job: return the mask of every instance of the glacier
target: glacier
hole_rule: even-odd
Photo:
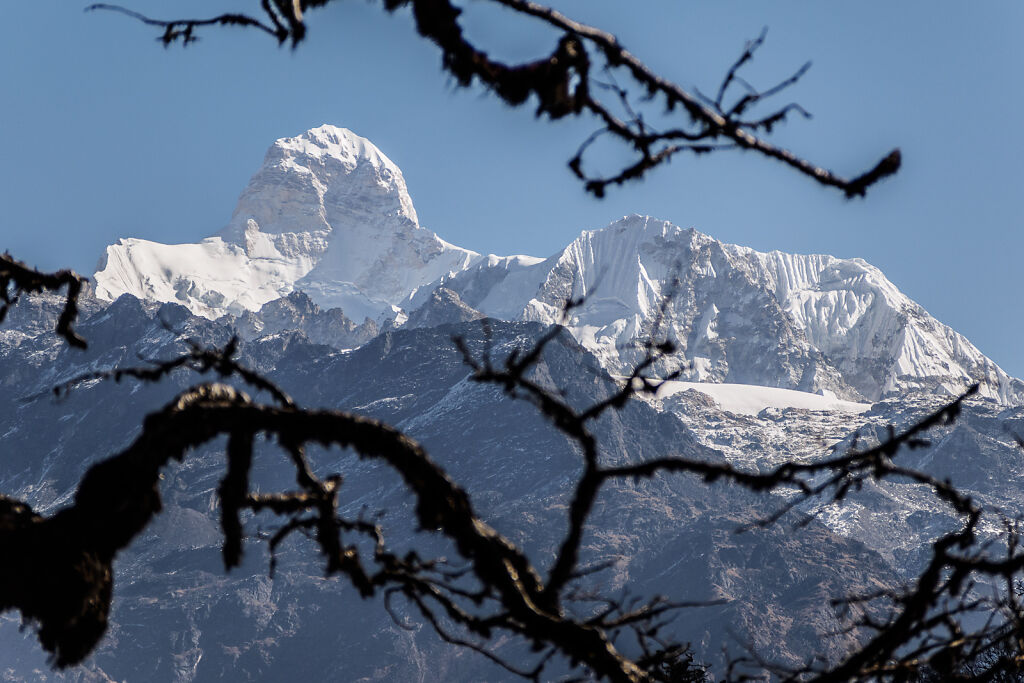
[[[838,412],[859,414],[867,411],[871,408],[870,404],[845,401],[832,396],[820,395],[786,389],[753,385],[666,380],[660,384],[654,396],[655,399],[664,399],[691,390],[699,392],[711,398],[719,409],[736,414],[749,415],[758,415],[762,411],[770,408],[778,410],[793,409],[809,411]]]
[[[1010,376],[960,334],[933,318],[889,281],[880,270],[861,259],[768,252],[723,243],[696,230],[646,216],[627,216],[599,230],[587,230],[550,258],[485,255],[450,244],[420,224],[400,168],[369,141],[344,128],[325,125],[275,142],[242,194],[228,226],[197,244],[168,245],[128,238],[108,247],[95,276],[97,298],[110,301],[126,293],[144,300],[179,303],[207,319],[244,315],[293,292],[304,292],[322,309],[338,308],[351,320],[369,319],[380,327],[445,322],[443,312],[414,314],[424,306],[437,307],[439,289],[461,320],[480,316],[563,325],[613,373],[626,371],[642,354],[642,341],[656,334],[672,340],[680,351],[656,369],[663,373],[678,371],[680,381],[753,385],[807,392],[854,402],[872,401],[913,391],[950,396],[979,381],[982,395],[1008,405],[1024,404],[1024,382]],[[570,297],[584,299],[566,318],[563,303]]]

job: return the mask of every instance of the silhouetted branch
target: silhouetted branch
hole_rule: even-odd
[[[83,282],[83,278],[70,270],[62,270],[55,273],[43,273],[33,269],[5,254],[0,254],[0,324],[4,321],[10,307],[16,304],[21,294],[48,291],[57,291],[66,287],[64,307],[56,325],[56,333],[65,339],[70,346],[84,349],[87,345],[85,340],[74,331],[73,326],[78,314],[77,305]]]
[[[612,408],[621,408],[629,398],[639,392],[654,393],[664,380],[647,377],[645,372],[658,361],[676,350],[669,340],[657,341],[653,338],[644,345],[645,355],[619,390],[606,399],[581,412],[574,409],[562,396],[530,379],[528,375],[540,358],[545,348],[560,335],[568,333],[561,326],[553,326],[524,354],[514,352],[509,355],[501,369],[495,368],[488,352],[482,359],[475,359],[462,338],[453,338],[465,361],[474,371],[472,381],[499,385],[510,397],[523,396],[537,407],[564,434],[575,441],[581,449],[584,465],[569,506],[567,531],[549,573],[542,597],[546,604],[557,604],[562,591],[572,578],[579,561],[579,549],[587,521],[602,484],[609,478],[599,463],[598,442],[587,425]],[[678,281],[664,298],[651,335],[658,335],[664,309],[671,303]],[[572,309],[585,303],[585,297],[577,300],[568,299],[563,308],[563,318],[567,317]]]
[[[282,44],[291,34],[290,29],[282,24],[267,0],[261,0],[261,5],[271,22],[271,26],[242,13],[227,13],[203,19],[157,20],[119,5],[104,3],[97,3],[87,6],[84,11],[106,10],[124,14],[145,24],[162,28],[164,32],[159,39],[165,47],[180,40],[184,46],[199,40],[195,33],[196,28],[211,26],[230,26],[251,27],[263,31],[276,38]],[[295,38],[296,43],[302,38]]]
[[[462,88],[477,82],[512,106],[523,106],[532,96],[537,101],[536,115],[553,119],[590,114],[602,127],[582,144],[568,165],[589,193],[602,198],[609,186],[641,178],[682,151],[697,155],[724,149],[750,150],[778,161],[821,184],[839,189],[848,197],[861,196],[876,182],[898,171],[900,164],[900,150],[893,150],[869,171],[849,180],[767,141],[765,137],[792,112],[810,117],[800,105],[791,104],[753,120],[741,118],[752,107],[795,84],[809,67],[809,63],[772,88],[759,92],[737,76],[739,70],[753,59],[756,49],[764,43],[765,34],[750,42],[724,78],[713,101],[659,76],[618,42],[613,34],[575,21],[551,8],[526,0],[490,0],[517,14],[538,20],[561,34],[551,52],[537,60],[509,65],[490,58],[485,50],[467,40],[458,19],[464,10],[449,0],[383,0],[385,11],[410,7],[419,34],[436,44],[442,53],[442,66]],[[156,20],[118,5],[98,4],[87,8],[118,11],[165,30],[160,39],[166,45],[179,40],[185,45],[195,40],[195,30],[212,25],[233,25],[258,28],[278,41],[297,45],[307,36],[303,10],[332,4],[335,0],[260,0],[264,20],[249,15],[230,13],[207,19]],[[599,134],[611,134],[634,156],[617,172],[607,176],[591,175],[583,169],[583,156]],[[633,89],[649,104],[658,103],[668,115],[678,108],[685,112],[683,124],[664,131],[655,130],[630,101]],[[603,84],[590,76],[598,68],[614,80],[614,69],[629,77],[631,88],[610,87],[614,99],[608,102],[599,95]],[[730,87],[739,82],[750,90],[728,108],[723,101]],[[614,112],[616,100],[629,119],[620,119]]]
[[[553,645],[565,655],[616,681],[645,680],[638,666],[617,652],[600,630],[574,622],[543,606],[541,580],[521,551],[477,517],[465,492],[453,483],[413,440],[382,423],[341,412],[300,410],[292,406],[266,406],[253,403],[247,396],[225,385],[202,385],[185,393],[145,420],[142,433],[125,451],[91,468],[83,478],[72,505],[47,518],[35,518],[32,532],[23,531],[26,557],[37,558],[43,539],[59,537],[59,546],[94,560],[108,576],[114,556],[144,529],[161,506],[157,484],[161,467],[219,434],[229,434],[227,473],[218,490],[221,499],[225,565],[236,566],[242,550],[242,530],[237,511],[245,507],[311,510],[315,540],[327,561],[327,573],[344,575],[364,595],[372,595],[381,587],[397,583],[409,595],[439,599],[433,593],[441,584],[421,578],[419,565],[377,550],[373,558],[363,558],[355,547],[341,543],[337,510],[338,479],[320,480],[309,469],[300,448],[307,442],[351,448],[363,458],[375,459],[393,468],[417,499],[416,513],[421,529],[437,530],[451,538],[481,584],[491,587],[508,616],[490,624],[465,613],[459,618],[461,625],[487,633],[495,627],[512,631],[538,643]],[[13,576],[7,585],[20,587],[17,595],[5,595],[1,605],[19,607],[27,617],[40,619],[40,634],[57,631],[60,636],[43,644],[54,652],[59,666],[73,664],[90,651],[105,628],[106,607],[88,630],[89,640],[82,642],[78,629],[43,610],[32,610],[32,604],[53,574],[52,568],[35,576]],[[251,440],[259,433],[275,436],[296,469],[301,496],[249,497],[247,475],[251,457]],[[19,520],[27,509],[15,503],[8,516]],[[82,591],[72,602],[96,598],[93,592]],[[368,559],[378,568],[367,568]],[[0,518],[0,534],[6,528]]]
[[[182,368],[201,374],[212,372],[225,379],[236,375],[252,388],[267,392],[281,406],[294,406],[293,400],[272,381],[235,361],[239,340],[234,336],[223,348],[207,348],[191,340],[184,340],[190,349],[189,353],[164,361],[154,360],[142,367],[121,367],[84,373],[53,387],[51,391],[56,398],[64,398],[76,387],[86,382],[111,380],[119,382],[127,377],[145,382],[156,382]],[[24,400],[34,400],[41,395],[32,395]]]
[[[753,491],[771,492],[784,488],[795,488],[798,494],[761,525],[770,524],[801,502],[829,491],[831,502],[841,503],[851,490],[859,489],[865,482],[892,479],[922,484],[964,521],[960,529],[943,535],[932,544],[932,558],[910,587],[901,591],[889,590],[864,598],[864,604],[883,599],[896,608],[889,620],[879,622],[866,611],[851,627],[875,634],[835,667],[813,659],[804,667],[793,671],[756,660],[786,680],[840,681],[861,680],[903,680],[930,666],[939,671],[962,670],[983,651],[1009,646],[1004,620],[969,634],[960,626],[960,618],[986,610],[1006,613],[1011,624],[1024,624],[1024,615],[1015,597],[986,602],[967,597],[972,587],[971,577],[998,577],[1010,582],[1024,570],[1024,553],[1020,552],[1016,527],[1007,529],[1008,556],[999,559],[986,555],[976,533],[984,510],[970,497],[945,480],[893,462],[900,449],[926,446],[923,434],[934,427],[952,422],[959,414],[964,401],[978,392],[978,385],[897,433],[892,428],[888,437],[871,449],[850,451],[811,462],[786,462],[766,472],[741,471],[728,462],[699,460],[680,456],[669,456],[628,465],[605,467],[600,464],[597,443],[585,424],[611,407],[616,408],[637,391],[657,390],[657,383],[636,370],[611,397],[584,409],[574,409],[563,397],[532,380],[529,374],[539,358],[538,350],[556,338],[556,331],[547,332],[529,353],[512,353],[500,368],[489,358],[473,358],[464,342],[456,340],[473,372],[472,379],[499,385],[511,396],[526,397],[558,428],[580,446],[585,466],[574,487],[566,535],[549,576],[543,597],[554,602],[571,576],[589,513],[603,484],[610,480],[649,477],[659,474],[684,473],[700,476],[707,482],[728,481]],[[664,353],[671,352],[671,345],[650,340],[636,368],[649,368]],[[995,664],[984,669],[985,676],[1004,669],[1008,661],[1024,662],[1024,650],[1018,637],[1018,660],[1000,656]],[[598,618],[606,629],[617,623],[607,619],[608,610]],[[646,607],[654,615],[656,602]]]

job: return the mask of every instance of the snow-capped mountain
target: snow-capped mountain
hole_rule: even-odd
[[[280,139],[270,147],[262,165],[241,196],[228,227],[198,244],[165,245],[140,239],[124,239],[108,248],[95,276],[97,297],[112,300],[127,292],[141,299],[181,303],[197,314],[213,319],[228,313],[237,315],[297,290],[307,292],[322,308],[341,307],[349,318],[360,321],[367,317],[379,322],[400,314],[395,306],[419,288],[452,271],[459,271],[480,259],[477,253],[452,246],[420,226],[400,169],[373,144],[345,129],[322,125],[297,137]]]
[[[621,219],[601,230],[585,231],[561,252],[538,264],[508,264],[492,258],[481,262],[445,281],[444,286],[456,292],[464,303],[496,318],[560,322],[565,298],[586,298],[566,323],[576,337],[611,369],[624,369],[636,360],[638,343],[655,333],[669,336],[680,348],[665,369],[680,369],[684,380],[761,385],[835,395],[856,400],[872,400],[916,389],[953,396],[973,382],[982,381],[982,394],[1013,405],[1024,401],[1024,383],[1008,375],[961,335],[935,319],[901,292],[876,268],[861,259],[839,259],[831,256],[766,253],[720,242],[693,229],[684,229],[664,221],[636,215]]]
[[[433,290],[442,285],[451,304],[502,319],[564,324],[610,370],[621,371],[637,359],[638,343],[656,331],[674,340],[681,351],[661,369],[682,371],[682,380],[750,384],[828,394],[851,400],[874,400],[913,389],[954,395],[976,380],[983,383],[982,394],[1008,404],[1024,403],[1024,383],[1009,376],[965,339],[901,293],[878,269],[860,259],[761,252],[720,242],[695,230],[642,216],[626,217],[601,230],[586,231],[551,258],[486,256],[451,245],[420,226],[400,169],[370,142],[341,127],[323,126],[274,143],[243,194],[227,228],[198,244],[168,245],[128,238],[110,246],[95,278],[98,298],[112,300],[125,292],[146,300],[180,303],[211,320],[226,314],[238,316],[294,291],[304,291],[322,309],[340,307],[349,320],[401,325],[417,307],[439,305]],[[563,322],[562,307],[569,296],[586,300]],[[437,311],[413,319],[437,321]]]

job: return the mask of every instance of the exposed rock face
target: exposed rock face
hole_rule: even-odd
[[[305,292],[295,291],[285,297],[268,302],[256,312],[246,311],[240,316],[224,316],[221,321],[236,328],[242,338],[249,340],[284,332],[301,331],[314,343],[337,348],[356,348],[376,337],[380,329],[374,320],[368,318],[358,325],[347,317],[339,307],[323,311]]]
[[[432,290],[424,303],[410,314],[405,324],[408,328],[432,327],[447,323],[466,322],[483,318],[483,314],[465,304],[457,294],[443,285]]]

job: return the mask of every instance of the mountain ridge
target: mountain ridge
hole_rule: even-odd
[[[111,300],[124,293],[154,301],[174,301],[205,317],[238,316],[295,291],[303,291],[322,309],[339,308],[351,320],[371,319],[379,328],[399,327],[442,286],[473,312],[501,319],[563,324],[613,372],[625,370],[639,358],[641,342],[655,332],[675,341],[680,353],[657,369],[662,372],[679,371],[685,381],[753,384],[871,401],[913,390],[953,395],[980,381],[982,394],[1009,405],[1024,403],[1024,382],[1010,376],[962,336],[933,318],[863,259],[760,251],[720,242],[698,231],[642,215],[626,216],[599,230],[585,230],[565,248],[548,258],[484,255],[452,245],[420,225],[399,168],[369,141],[345,129],[326,125],[274,143],[243,194],[227,228],[195,245],[164,245],[129,238],[109,247],[96,277],[98,298]],[[566,320],[563,303],[570,297],[584,300]],[[413,324],[439,320],[436,312],[413,317]]]
[[[451,245],[420,226],[400,170],[370,142],[345,129],[322,125],[296,137],[279,139],[269,148],[262,165],[241,195],[230,223],[220,232],[195,244],[169,245],[129,238],[108,247],[95,275],[97,297],[111,301],[126,292],[140,298],[181,303],[197,314],[212,319],[228,313],[239,315],[298,289],[307,292],[322,308],[342,307],[348,317],[359,320],[369,317],[379,323],[400,313],[396,306],[411,291],[480,258],[479,254]]]

